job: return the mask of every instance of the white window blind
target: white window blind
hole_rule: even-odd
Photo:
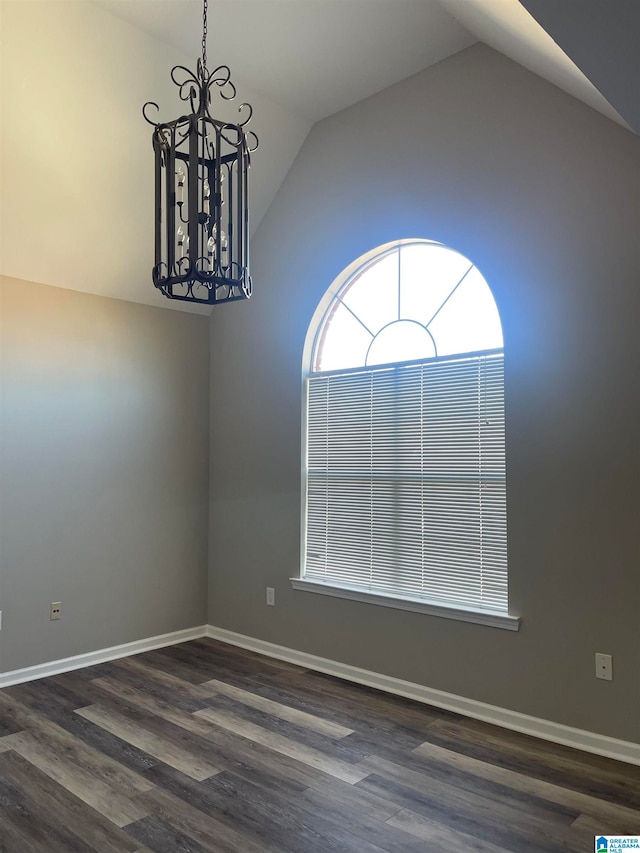
[[[503,354],[492,354],[434,359],[420,363],[312,375],[308,378],[305,578],[332,585],[384,593],[447,605],[507,613],[507,582],[503,378]]]

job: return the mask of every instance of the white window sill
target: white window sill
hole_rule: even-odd
[[[298,578],[290,578],[291,584],[294,589],[404,610],[445,618],[480,624],[518,632],[520,625],[520,618],[499,612],[466,609],[461,607],[443,605],[418,599],[398,597],[382,593],[344,586],[331,585],[327,583]]]

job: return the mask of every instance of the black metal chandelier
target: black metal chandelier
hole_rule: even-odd
[[[207,66],[207,0],[203,0],[202,57],[198,59],[196,74],[180,64],[172,69],[171,78],[178,88],[180,99],[189,103],[191,113],[167,122],[156,122],[148,115],[151,109],[159,111],[158,103],[148,101],[143,108],[143,116],[153,127],[153,147],[155,154],[155,261],[152,274],[154,285],[169,298],[198,303],[211,304],[248,298],[251,294],[248,241],[248,174],[251,154],[258,146],[257,135],[245,129],[252,116],[252,107],[243,102],[238,110],[243,119],[236,124],[220,121],[211,116],[209,110],[215,85],[224,100],[232,100],[236,94],[229,67],[222,65],[209,72]]]

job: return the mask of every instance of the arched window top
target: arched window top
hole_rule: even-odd
[[[334,295],[319,325],[311,362],[313,372],[328,371],[426,359],[465,353],[499,349],[503,347],[502,327],[496,304],[490,289],[478,268],[462,254],[439,243],[428,241],[405,241],[382,249],[346,278]]]
[[[387,244],[354,261],[328,288],[314,314],[305,341],[302,376],[303,472],[303,561],[300,578],[291,581],[295,588],[517,630],[518,619],[509,615],[506,534],[506,483],[504,441],[504,361],[502,329],[496,304],[485,279],[469,259],[442,244],[422,240],[403,240]]]

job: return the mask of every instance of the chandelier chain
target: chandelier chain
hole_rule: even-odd
[[[203,25],[202,48],[202,60],[203,70],[206,70],[207,66],[207,18],[208,0],[203,0]]]

